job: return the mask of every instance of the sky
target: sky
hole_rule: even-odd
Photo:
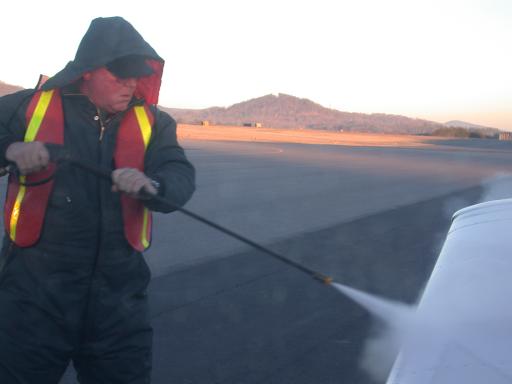
[[[309,99],[326,107],[351,112],[396,114],[442,122],[460,120],[512,131],[512,1],[506,0],[190,0],[177,1],[90,0],[86,2],[38,1],[11,1],[1,6],[0,27],[4,57],[0,61],[0,81],[32,88],[40,73],[53,75],[73,59],[79,42],[94,17],[122,16],[133,25],[166,61],[159,103],[165,107],[186,108],[228,107],[233,104],[272,93],[282,93]]]

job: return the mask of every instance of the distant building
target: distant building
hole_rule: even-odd
[[[499,135],[499,140],[508,140],[508,141],[512,140],[512,132],[500,132]]]
[[[204,126],[209,126],[210,124],[211,123],[207,120],[203,120],[202,122],[201,120],[201,125]]]
[[[246,127],[253,127],[260,128],[262,127],[262,123],[257,122],[251,123],[253,122],[249,122],[247,123],[243,123],[243,126]]]

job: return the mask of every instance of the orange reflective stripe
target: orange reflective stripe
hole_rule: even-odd
[[[25,142],[30,142],[34,141],[36,137],[49,105],[51,101],[54,91],[48,91],[42,92],[39,99],[26,131],[24,139]],[[16,233],[18,220],[20,215],[21,207],[26,191],[26,187],[22,183],[26,181],[26,176],[20,176],[20,185],[13,208],[10,219],[10,236],[12,241],[16,241]]]
[[[135,106],[134,110],[141,133],[144,144],[144,148],[146,151],[151,135],[151,130],[152,130],[150,121],[144,106]],[[141,242],[144,248],[149,248],[149,242],[147,234],[148,230],[149,218],[150,213],[148,209],[144,206],[143,219],[143,223],[141,231]]]

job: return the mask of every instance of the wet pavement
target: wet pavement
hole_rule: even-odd
[[[294,269],[256,251],[247,251],[153,279],[151,291],[153,323],[155,327],[154,383],[233,383],[317,384],[340,383],[365,384],[384,382],[373,380],[358,366],[366,339],[374,332],[377,325],[363,309],[329,287]],[[417,299],[428,278],[451,221],[446,215],[446,206],[461,198],[465,201],[476,202],[481,194],[481,188],[472,188],[360,219],[322,230],[308,233],[272,244],[272,249],[300,261],[309,267],[330,275],[337,281],[381,296],[411,303]]]

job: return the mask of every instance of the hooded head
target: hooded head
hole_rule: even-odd
[[[94,18],[82,39],[76,52],[75,59],[67,64],[65,68],[49,79],[43,84],[42,89],[46,90],[64,86],[72,83],[80,79],[86,74],[104,67],[115,76],[122,79],[129,78],[137,78],[137,83],[134,95],[145,100],[148,104],[156,104],[158,100],[164,61],[156,52],[142,37],[129,22],[120,17]]]

